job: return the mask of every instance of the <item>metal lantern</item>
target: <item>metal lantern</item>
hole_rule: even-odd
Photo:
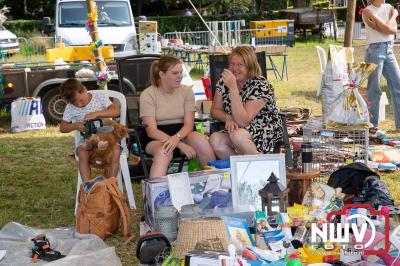
[[[273,210],[279,209],[279,213],[286,212],[288,205],[288,195],[289,189],[284,187],[281,183],[278,182],[278,179],[273,171],[268,179],[268,183],[258,192],[261,198],[262,210],[265,211],[265,205],[267,208],[267,214],[268,216],[272,215]]]

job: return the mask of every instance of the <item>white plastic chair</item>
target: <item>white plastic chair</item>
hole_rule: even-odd
[[[317,92],[316,96],[318,97],[320,96],[323,80],[323,76],[327,63],[327,56],[325,51],[322,47],[318,46],[315,46],[316,50],[317,48],[317,53],[319,58],[320,68],[320,76],[319,83],[317,88]]]
[[[128,158],[129,152],[127,148],[126,142],[126,138],[123,138],[120,143],[122,148],[120,156],[120,167],[118,175],[118,182],[119,188],[122,192],[123,190],[122,178],[125,185],[125,188],[128,198],[129,205],[131,209],[136,209],[136,206],[132,186],[128,165]],[[121,93],[116,91],[108,90],[99,90],[99,92],[106,94],[108,97],[118,99],[120,106],[120,119],[119,123],[125,126],[126,122],[126,117],[127,105],[125,96]],[[75,210],[75,214],[76,214],[78,202],[78,195],[82,179],[78,168],[78,174],[77,189]],[[81,137],[79,131],[74,131],[75,143],[75,147],[78,147],[80,144],[80,139]],[[76,157],[77,161],[79,159]]]

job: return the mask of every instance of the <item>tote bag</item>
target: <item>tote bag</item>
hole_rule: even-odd
[[[11,132],[15,133],[24,131],[42,129],[46,129],[46,123],[43,114],[42,106],[40,98],[30,97],[20,97],[12,102],[11,107],[11,114],[12,118],[11,125]]]

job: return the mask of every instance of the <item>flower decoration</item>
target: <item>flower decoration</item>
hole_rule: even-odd
[[[94,2],[94,7],[92,11],[87,13],[88,19],[86,25],[86,30],[89,31],[93,26],[96,21],[97,23],[98,17],[98,11],[97,6]]]
[[[90,42],[89,46],[92,56],[94,56],[95,52],[96,49],[102,47],[103,45],[103,44],[102,40],[98,40],[95,42]]]
[[[97,71],[96,74],[97,79],[97,83],[99,86],[100,87],[105,87],[110,80],[111,82],[111,75],[109,75],[108,70],[109,69],[106,69],[102,71]]]

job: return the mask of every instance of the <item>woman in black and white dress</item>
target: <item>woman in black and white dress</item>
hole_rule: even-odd
[[[273,87],[261,74],[261,70],[257,60],[256,55],[252,47],[248,46],[240,46],[233,49],[229,57],[229,68],[223,71],[221,79],[218,81],[211,109],[211,113],[212,117],[225,123],[225,130],[211,134],[210,141],[212,146],[218,158],[222,159],[231,155],[246,154],[254,154],[270,152],[278,141],[282,138],[282,122],[279,116],[276,104]]]

